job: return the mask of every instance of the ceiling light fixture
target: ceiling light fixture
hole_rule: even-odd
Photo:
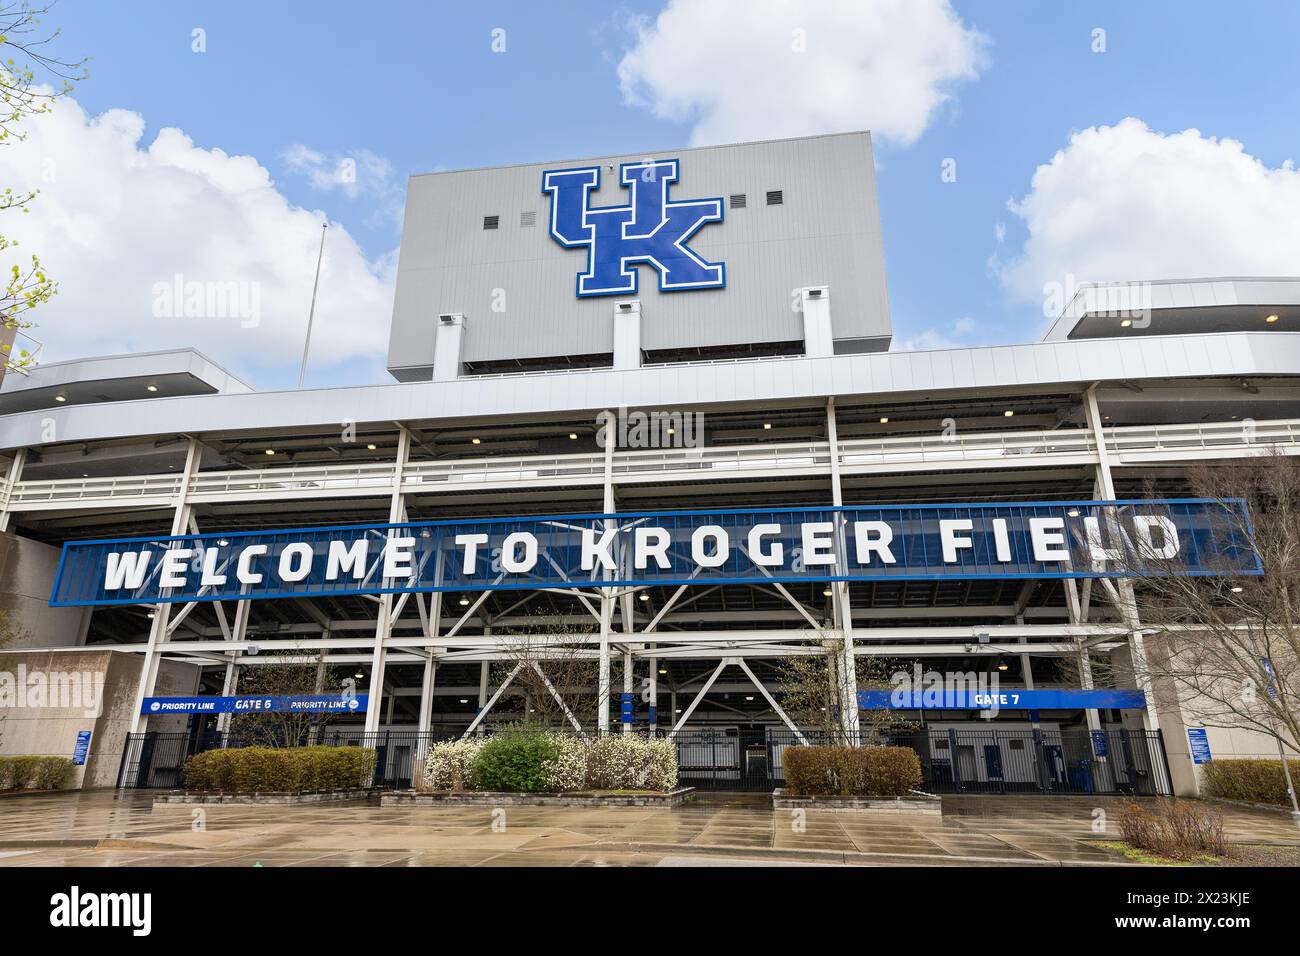
[[[886,416],[881,416],[879,420],[880,424],[888,424],[890,419]]]
[[[275,449],[271,448],[264,449],[264,454],[268,456],[274,456],[276,453]]]
[[[367,449],[372,451],[377,450],[377,445],[374,443],[367,443]]]
[[[1275,314],[1271,314],[1265,317],[1265,322],[1269,324],[1275,324],[1279,319],[1279,315]]]
[[[462,595],[458,602],[460,606],[466,606],[470,603],[468,598],[466,595]]]
[[[67,401],[67,395],[59,394],[54,397],[55,401],[59,403],[63,403]]]
[[[1127,328],[1132,326],[1132,319],[1126,318],[1121,320],[1120,324],[1122,328]]]
[[[475,445],[481,444],[481,439],[477,437],[471,438],[471,443]]]
[[[577,433],[571,432],[568,436],[570,440],[577,440],[578,436]]]
[[[1008,409],[1004,411],[1004,417],[1013,417],[1015,413],[1013,409]]]
[[[772,426],[770,422],[766,422],[764,423],[763,424],[763,429],[766,430],[771,430]]]
[[[641,601],[649,601],[649,595],[643,592],[637,597]]]
[[[157,385],[152,383],[146,386],[148,392],[155,393],[159,390],[158,389]]]

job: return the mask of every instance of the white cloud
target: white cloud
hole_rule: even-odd
[[[118,108],[92,118],[73,100],[64,100],[54,112],[29,123],[25,142],[0,150],[0,183],[17,189],[41,188],[30,215],[0,220],[0,228],[21,242],[18,254],[36,253],[62,288],[51,303],[32,314],[38,325],[29,333],[45,344],[42,361],[192,346],[262,385],[296,380],[321,230],[322,214],[291,205],[256,159],[198,147],[179,129],[165,128],[145,147],[143,116]],[[327,236],[313,336],[311,366],[315,374],[334,366],[339,378],[377,381],[382,375],[395,255],[370,262],[344,227],[331,222]],[[180,275],[182,296],[171,295]]]
[[[970,336],[978,330],[978,323],[971,317],[962,317],[957,320],[947,329],[930,328],[895,341],[892,346],[892,351],[923,351],[944,349],[967,348],[971,345]]]
[[[662,119],[692,123],[692,145],[794,136],[868,128],[878,137],[909,145],[922,133],[959,82],[975,79],[983,63],[988,38],[963,23],[946,0],[781,0],[671,0],[654,21],[636,22],[637,43],[621,60],[618,71],[625,102],[649,108]]]
[[[1035,171],[1028,196],[1008,204],[1029,233],[1020,255],[1000,268],[1001,279],[1014,294],[1028,301],[1042,296],[1045,283],[1091,282],[1254,275],[1300,275],[1300,174],[1289,160],[1274,169],[1248,153],[1239,141],[1203,136],[1196,128],[1168,135],[1152,130],[1137,118],[1127,118],[1112,127],[1092,127],[1073,134],[1068,145]]]
[[[393,190],[393,168],[388,160],[368,150],[361,149],[348,153],[333,153],[329,155],[300,143],[293,145],[283,152],[282,158],[289,169],[306,177],[313,188],[323,191],[340,191],[350,199],[355,199],[363,195],[388,196]]]

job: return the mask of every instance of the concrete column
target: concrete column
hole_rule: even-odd
[[[435,348],[432,379],[436,381],[455,381],[460,375],[465,333],[467,326],[467,319],[463,313],[439,314],[435,335]]]
[[[618,370],[639,368],[641,364],[641,304],[638,299],[615,302],[613,318],[613,368]]]
[[[803,318],[805,353],[808,357],[828,357],[834,355],[833,334],[829,303],[829,286],[804,287],[800,291],[800,301]]]

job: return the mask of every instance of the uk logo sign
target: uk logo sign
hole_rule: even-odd
[[[660,291],[682,291],[725,287],[725,262],[708,262],[688,246],[688,240],[704,225],[723,220],[723,199],[670,200],[670,185],[678,180],[678,159],[625,163],[620,168],[620,184],[630,192],[628,205],[592,207],[591,194],[600,185],[600,166],[543,171],[543,190],[551,199],[550,234],[563,247],[587,249],[587,269],[577,275],[576,292],[579,297],[634,294],[638,289],[638,265],[649,265],[657,271]]]

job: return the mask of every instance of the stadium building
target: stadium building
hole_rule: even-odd
[[[976,676],[977,688],[890,703],[917,726],[910,734],[933,789],[984,792],[1196,792],[1200,741],[1192,701],[1091,680],[1090,661],[1143,659],[1142,621],[1106,597],[1125,585],[1089,552],[1106,501],[1137,519],[1155,550],[1193,545],[1209,571],[1204,504],[1188,500],[1187,470],[1196,463],[1300,446],[1300,280],[1244,278],[1086,286],[1071,291],[1042,342],[975,348],[890,352],[891,324],[870,135],[861,133],[418,175],[409,184],[385,385],[260,393],[195,350],[153,352],[53,363],[7,377],[0,392],[0,596],[14,640],[0,654],[0,753],[76,754],[82,786],[174,786],[185,755],[223,742],[233,713],[292,705],[336,711],[324,735],[381,750],[379,781],[406,787],[427,744],[524,713],[517,672],[578,660],[591,667],[591,684],[546,688],[583,733],[650,731],[678,739],[685,782],[722,789],[779,786],[781,749],[814,735],[784,709],[789,659],[829,654],[833,720],[848,738],[868,736],[848,660],[884,659],[912,673]],[[317,700],[241,698],[240,676],[290,653],[318,666]],[[1245,732],[1210,730],[1203,743],[1217,756],[1273,754],[1271,741]],[[519,636],[542,633],[548,653],[521,660]],[[576,700],[595,701],[590,724],[576,718]]]

